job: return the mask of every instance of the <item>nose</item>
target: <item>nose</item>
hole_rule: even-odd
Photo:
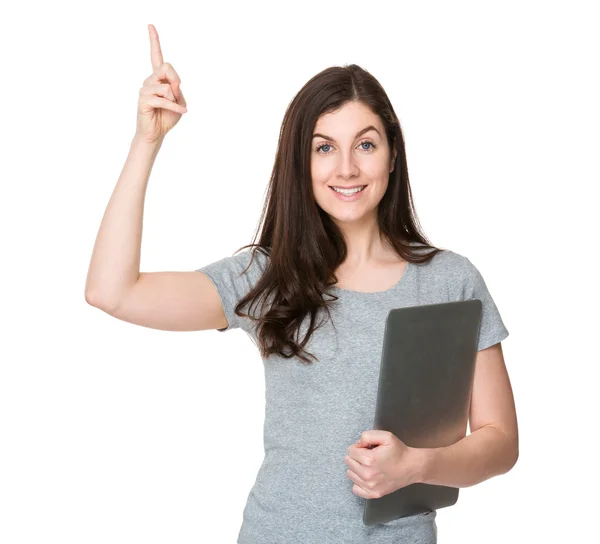
[[[353,153],[351,152],[342,152],[338,154],[339,160],[337,166],[337,172],[338,176],[342,178],[347,179],[354,177],[358,175],[360,171],[358,167],[357,160]]]

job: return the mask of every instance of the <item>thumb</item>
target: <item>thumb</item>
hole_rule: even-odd
[[[375,430],[367,430],[362,433],[360,438],[356,445],[358,447],[367,447],[371,448],[377,445],[387,444],[388,440],[388,435],[387,431]]]
[[[173,83],[172,87],[173,93],[175,97],[177,102],[181,102],[182,94],[180,88],[180,82],[177,81]]]

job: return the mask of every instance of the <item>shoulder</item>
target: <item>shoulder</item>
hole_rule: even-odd
[[[432,258],[425,263],[418,265],[433,274],[442,274],[452,276],[463,276],[470,273],[473,266],[467,257],[452,250],[443,248],[432,256]],[[432,250],[423,247],[424,251],[420,251],[421,248],[417,246],[418,253],[425,254]]]
[[[210,275],[217,275],[221,277],[227,277],[230,281],[251,284],[257,281],[263,274],[267,266],[269,258],[263,252],[262,248],[250,248],[241,250],[232,255],[224,257],[218,260],[205,265],[197,270],[201,271]]]
[[[225,257],[222,260],[237,266],[243,266],[245,267],[251,264],[252,267],[264,268],[268,261],[268,254],[265,256],[265,250],[260,247],[253,247],[251,248],[246,248],[239,250],[231,256]]]
[[[426,263],[419,265],[420,274],[422,279],[433,284],[445,284],[451,295],[460,299],[469,298],[480,288],[484,281],[478,269],[468,257],[455,251],[448,249],[443,249],[438,252]]]
[[[254,274],[260,276],[264,273],[267,268],[269,264],[270,259],[268,251],[261,247],[258,247],[245,251],[250,255],[246,257],[247,262],[253,270]]]

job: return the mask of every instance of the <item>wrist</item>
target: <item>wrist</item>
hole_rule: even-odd
[[[164,139],[164,137],[158,139],[153,141],[150,141],[141,135],[136,132],[133,137],[131,143],[133,146],[140,147],[148,148],[152,150],[157,149],[161,147]]]
[[[429,468],[432,462],[432,457],[434,453],[434,449],[430,448],[411,448],[411,455],[413,459],[413,476],[412,483],[426,483],[429,472]]]

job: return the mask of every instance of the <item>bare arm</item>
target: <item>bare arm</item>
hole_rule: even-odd
[[[153,25],[148,25],[151,48],[152,73],[144,82],[138,103],[137,127],[125,164],[104,214],[96,239],[86,280],[85,297],[87,302],[122,320],[152,328],[167,330],[198,330],[224,328],[228,325],[219,294],[210,279],[200,271],[184,272],[159,272],[139,273],[144,204],[147,185],[154,162],[167,132],[172,129],[186,110],[186,102],[180,87],[180,78],[172,66],[164,62],[157,31]]]
[[[140,272],[140,260],[144,202],[147,184],[153,164],[162,143],[150,144],[134,137],[127,160],[106,209],[96,239],[86,281],[85,298],[88,303],[121,320],[155,329],[177,331],[188,331],[224,328],[228,325],[218,292],[208,277],[199,271],[181,272]]]
[[[147,184],[153,164],[162,143],[149,144],[134,137],[127,160],[105,211],[96,239],[86,281],[85,298],[88,303],[121,320],[151,328],[176,331],[208,330],[227,327],[227,322],[219,295],[209,278],[201,272],[140,272],[140,260],[144,202]]]
[[[486,426],[476,430],[452,445],[438,448],[416,449],[421,458],[420,464],[421,468],[417,481],[423,483],[456,487],[460,488],[473,486],[495,476],[506,473],[515,465],[517,457],[514,442],[497,429],[491,426]]]
[[[470,409],[469,422],[471,433],[454,444],[445,447],[425,449],[415,448],[415,452],[421,456],[419,481],[423,483],[459,487],[469,487],[495,476],[508,472],[517,463],[519,452],[518,425],[514,400],[511,386],[503,355],[501,342],[478,352],[476,362]]]
[[[144,203],[147,185],[153,164],[162,144],[162,140],[155,143],[149,143],[135,136],[132,140],[128,156],[118,181],[107,206],[97,235],[88,272],[85,289],[85,297],[87,302],[95,306],[101,305],[105,308],[113,308],[136,283],[140,275],[139,271]]]

